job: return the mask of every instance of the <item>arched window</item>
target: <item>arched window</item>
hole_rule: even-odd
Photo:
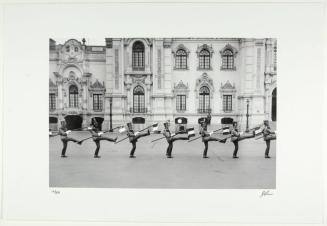
[[[234,55],[232,51],[233,50],[227,49],[225,50],[224,51],[222,55],[222,69],[233,69],[234,67]]]
[[[210,91],[208,87],[204,86],[203,85],[200,89],[199,94],[199,108],[198,112],[201,113],[208,113],[210,110]]]
[[[134,43],[132,51],[132,64],[133,70],[144,70],[144,53],[145,49],[143,43],[139,41],[138,41]]]
[[[145,113],[146,111],[145,106],[145,102],[144,89],[140,86],[136,86],[133,91],[133,112],[136,113]]]
[[[206,49],[204,49],[200,51],[199,56],[199,69],[210,69],[210,52]]]
[[[78,106],[78,89],[75,85],[71,85],[69,88],[69,107],[72,107],[77,108]]]
[[[66,52],[70,52],[70,46],[68,44],[66,47]]]
[[[175,68],[178,69],[187,69],[187,54],[185,50],[181,49],[180,49],[176,52],[175,63]]]

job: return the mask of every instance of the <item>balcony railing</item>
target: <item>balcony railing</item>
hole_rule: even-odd
[[[134,66],[132,67],[133,71],[144,71],[145,69],[144,65],[143,67],[141,67]]]
[[[130,108],[130,113],[147,113],[147,108]]]
[[[199,108],[198,111],[198,113],[207,113],[211,112],[211,111],[210,107],[209,109],[205,109]]]

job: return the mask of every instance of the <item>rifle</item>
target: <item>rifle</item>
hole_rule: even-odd
[[[152,127],[154,127],[158,125],[158,123],[154,123],[156,124],[152,124],[152,125],[145,128],[141,130],[140,130],[136,132],[141,132],[148,129]],[[129,138],[129,136],[126,136],[126,137],[120,140],[115,142],[115,144],[119,143]]]
[[[83,128],[79,128],[71,130],[72,131],[84,130],[84,129],[89,127],[85,127]],[[58,134],[52,135],[50,135],[50,137],[54,137],[60,135],[59,132]],[[50,132],[52,132],[51,130]]]
[[[260,125],[257,125],[254,127],[248,130],[250,131],[255,130],[259,127],[259,129],[262,125],[263,124],[258,124]],[[232,137],[232,134],[231,134],[226,137],[224,138],[227,139],[229,138]],[[260,134],[261,134],[261,133],[260,132]]]
[[[84,141],[92,138],[93,136],[86,138],[79,141],[78,143],[82,143]],[[114,128],[113,127],[112,132],[114,130],[122,127],[123,126],[118,126]],[[111,130],[106,130],[108,131],[103,132],[103,134],[110,132],[111,132]]]
[[[191,140],[188,140],[186,143],[192,142],[201,138],[203,136],[199,136]],[[221,130],[225,129],[226,128],[221,128],[216,130],[215,130],[211,133],[215,133]]]
[[[167,138],[164,136],[159,138],[158,138],[154,140],[150,141],[150,143],[152,143],[162,139]],[[172,136],[170,137],[173,137],[179,134],[184,134],[180,132],[178,132],[176,133]],[[184,131],[183,131],[184,133],[186,132]]]

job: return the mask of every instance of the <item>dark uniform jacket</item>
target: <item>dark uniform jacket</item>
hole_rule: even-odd
[[[202,137],[202,141],[205,141],[205,137],[209,137],[210,135],[211,134],[207,131],[202,127],[201,127],[199,132]]]
[[[239,133],[237,128],[233,127],[232,127],[230,131],[231,133],[231,141],[235,141],[240,137],[240,133]]]
[[[132,131],[127,131],[127,135],[129,138],[129,140],[130,142],[137,141],[135,138],[136,138],[136,136],[134,132]]]
[[[274,133],[269,126],[264,126],[263,130],[262,131],[264,139],[264,140],[268,140],[266,139],[270,136],[268,135],[274,134]]]
[[[172,135],[170,131],[171,130],[165,129],[163,130],[163,134],[166,138],[167,142],[170,142],[172,137]]]
[[[89,129],[88,129],[91,134],[93,138],[93,140],[95,140],[99,137],[101,136],[98,134],[99,132],[98,128],[94,126],[93,126]]]
[[[59,134],[61,137],[61,139],[63,139],[67,137],[67,133],[65,133],[69,130],[65,127],[60,127],[59,130]]]

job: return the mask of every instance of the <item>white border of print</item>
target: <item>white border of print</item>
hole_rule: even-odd
[[[120,222],[153,222],[215,223],[284,223],[323,223],[323,163],[323,128],[319,126],[323,115],[324,79],[322,75],[323,58],[322,45],[323,11],[321,2],[303,3],[256,4],[240,3],[209,3],[205,4],[193,3],[156,4],[146,3],[120,5],[116,3],[108,4],[48,4],[44,5],[32,4],[14,4],[4,6],[3,71],[4,106],[3,135],[3,189],[2,216],[7,223],[14,224],[16,219],[21,222],[32,221],[81,221],[112,222],[116,225]],[[278,122],[279,138],[277,142],[277,189],[271,191],[274,195],[260,198],[261,190],[210,190],[92,189],[60,189],[60,194],[54,194],[48,187],[48,104],[48,37],[85,37],[93,38],[104,37],[252,37],[276,37],[278,41]],[[23,135],[16,132],[22,128],[26,131]],[[310,130],[316,133],[301,132]],[[310,117],[310,123],[305,122]]]

